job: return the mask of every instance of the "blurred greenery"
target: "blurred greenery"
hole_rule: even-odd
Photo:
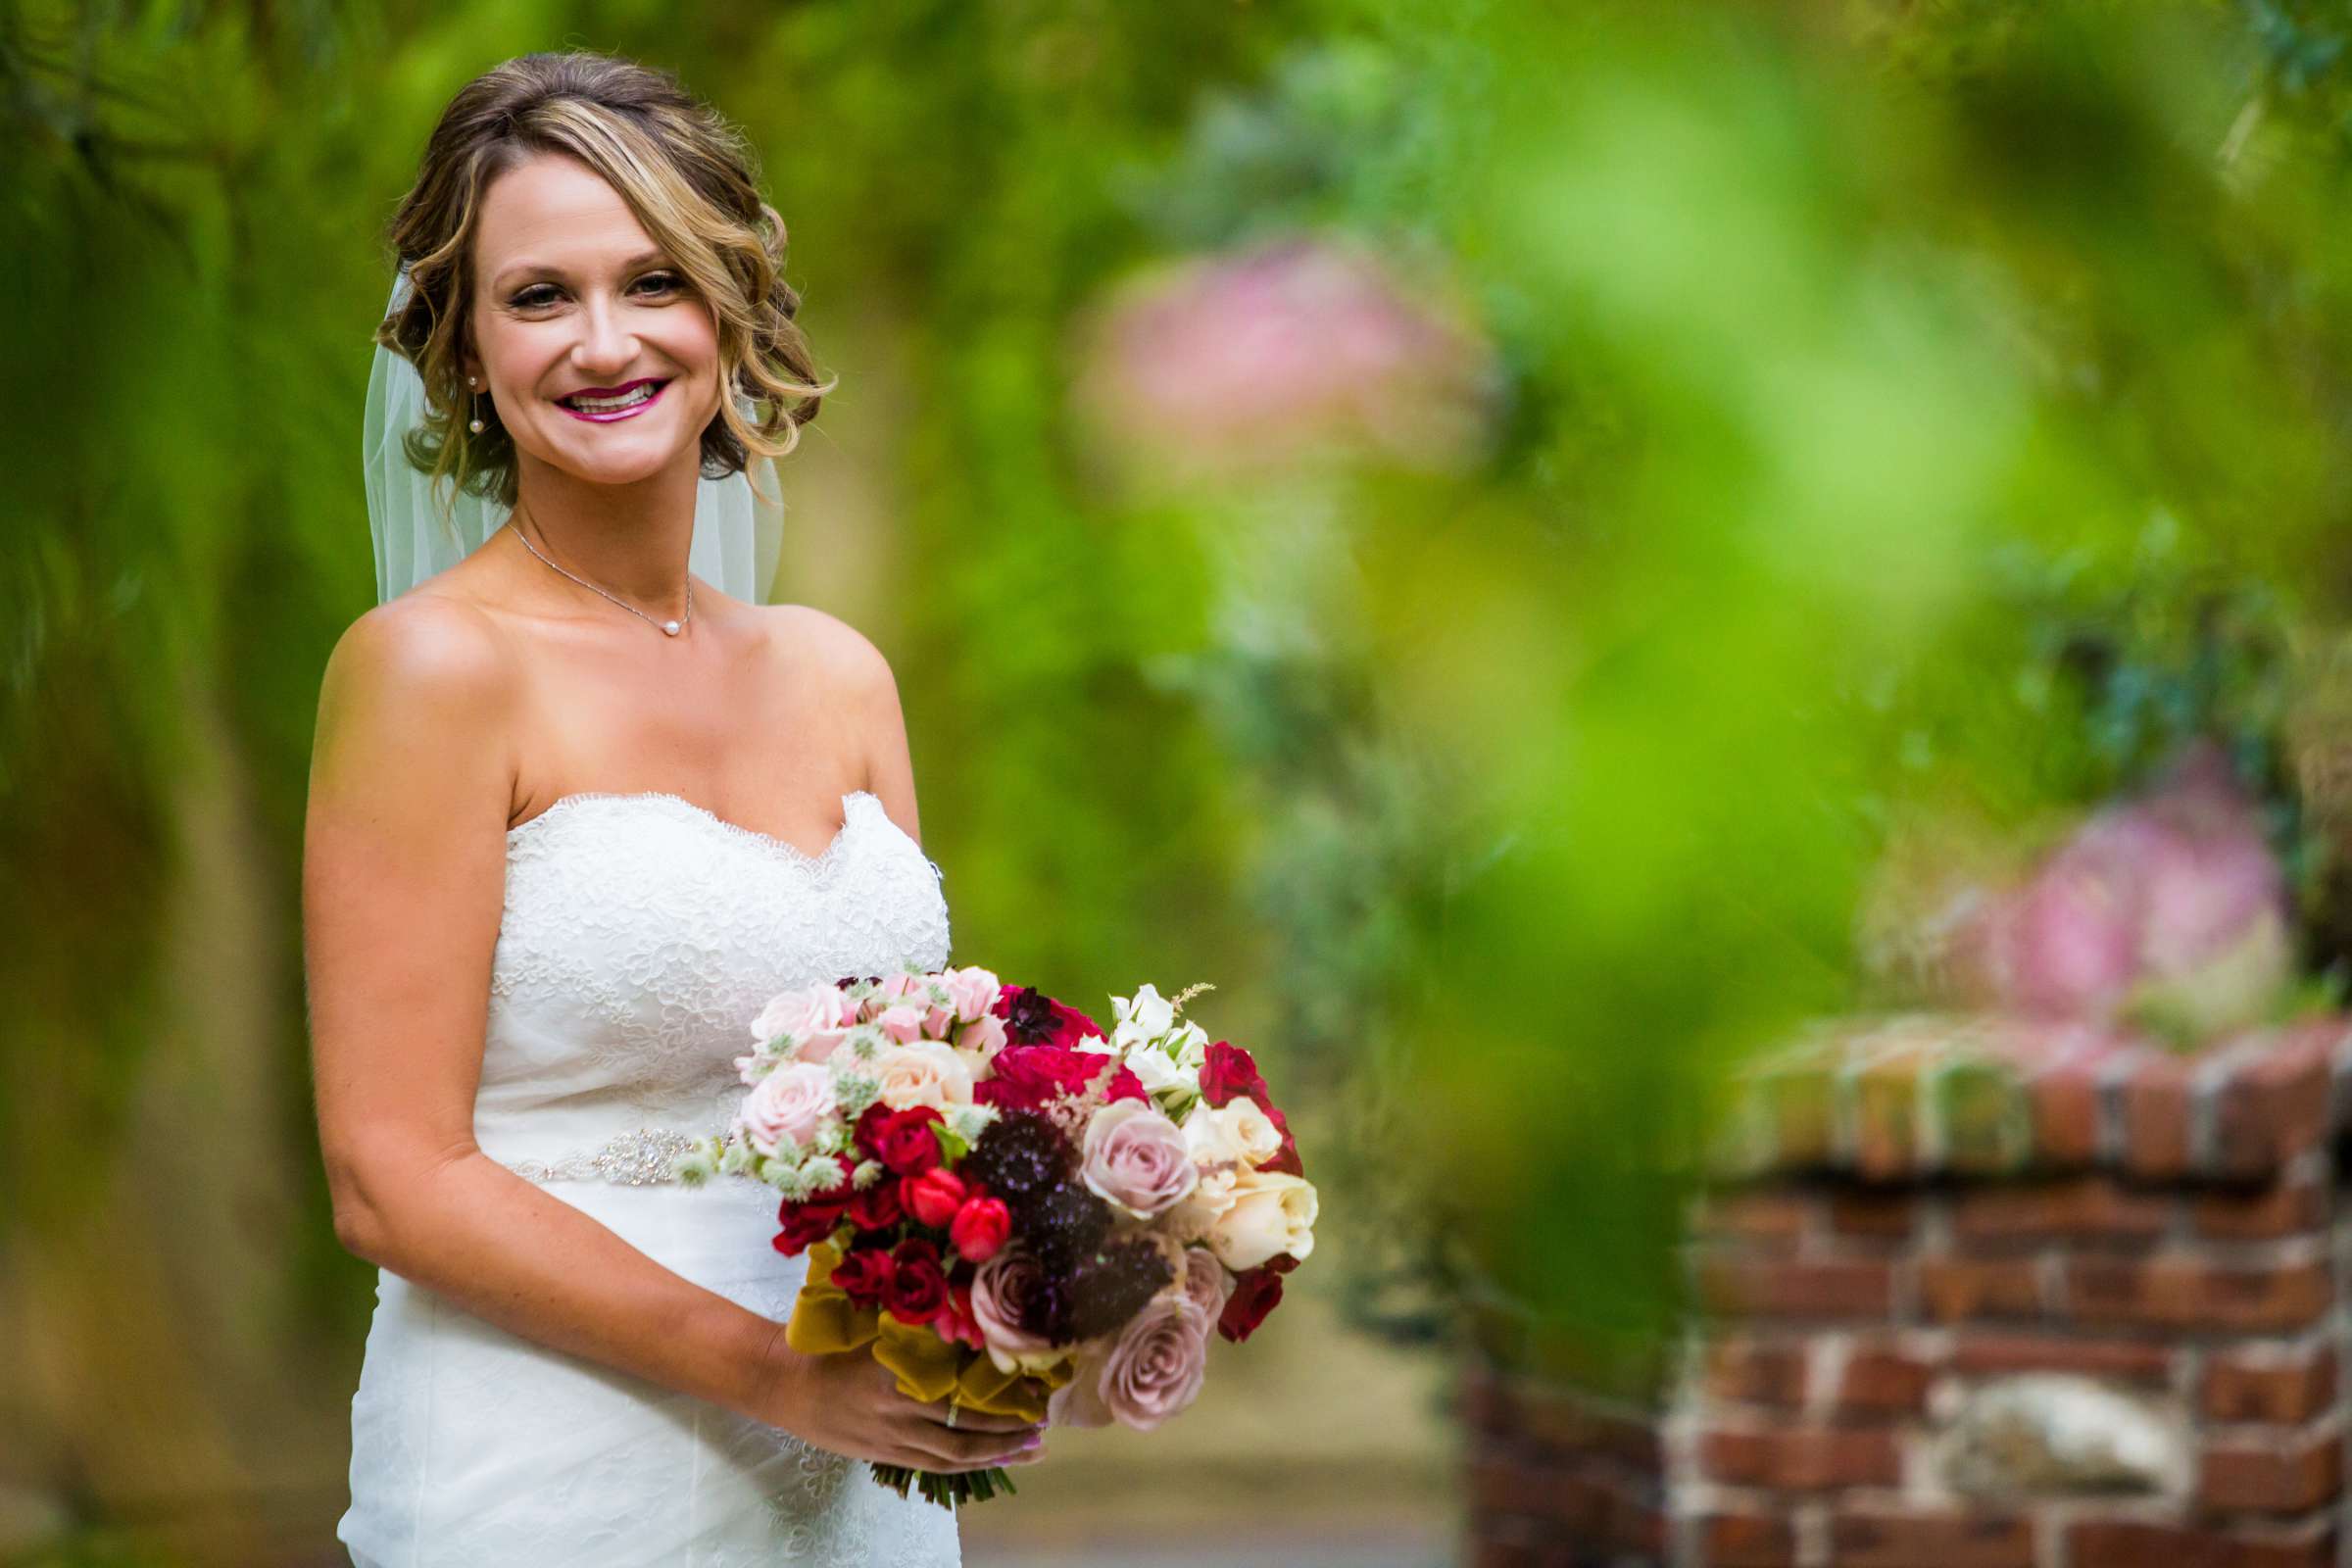
[[[2289,674],[2329,662],[2344,596],[2352,256],[2342,223],[2352,111],[2341,6],[2210,0],[1787,0],[1780,5],[1268,0],[1214,11],[1078,3],[676,9],[649,4],[83,4],[0,2],[6,285],[15,350],[0,439],[12,493],[0,542],[0,1317],[29,1348],[0,1385],[0,1502],[80,1544],[42,1561],[114,1561],[121,1520],[154,1521],[159,1549],[250,1562],[279,1548],[270,1497],[330,1484],[372,1275],[333,1242],[308,1108],[296,901],[308,740],[325,651],[372,596],[356,449],[370,332],[391,275],[378,236],[449,94],[510,54],[583,45],[662,64],[742,122],[763,156],[819,362],[842,380],[786,474],[794,520],[778,594],[841,612],[890,655],[906,701],[930,854],[947,868],[957,952],[1102,1013],[1110,990],[1212,980],[1203,1025],[1258,1051],[1303,1132],[1333,1257],[1293,1279],[1393,1340],[1446,1343],[1475,1328],[1521,1354],[1639,1352],[1676,1299],[1680,1206],[1727,1065],[1807,1015],[1854,1003],[1856,894],[1894,821],[1952,802],[2008,828],[2114,789],[2185,726],[2221,722],[2293,794]],[[1284,258],[1369,257],[1393,292],[1354,315],[1256,318]],[[1098,334],[1134,289],[1178,311],[1153,354]],[[1102,358],[1175,413],[1124,424],[1089,402]],[[1264,400],[1275,384],[1352,402],[1337,426]],[[1359,337],[1405,345],[1362,373],[1333,371]]]

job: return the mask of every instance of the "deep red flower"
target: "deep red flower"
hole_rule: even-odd
[[[945,1227],[953,1221],[967,1196],[964,1182],[953,1171],[942,1166],[899,1182],[901,1205],[924,1225]]]
[[[1201,1096],[1213,1107],[1221,1107],[1234,1097],[1247,1095],[1264,1108],[1270,1103],[1269,1090],[1253,1058],[1248,1051],[1221,1041],[1207,1046],[1200,1077]]]
[[[872,1148],[876,1156],[891,1170],[901,1176],[916,1176],[941,1165],[943,1152],[930,1125],[945,1120],[938,1108],[928,1105],[917,1105],[888,1113],[876,1126]]]
[[[904,1217],[904,1209],[900,1200],[900,1182],[884,1178],[854,1197],[847,1209],[848,1218],[862,1231],[891,1229],[901,1223]]]
[[[1103,1033],[1090,1016],[1030,987],[1004,986],[991,1012],[1005,1022],[1008,1043],[1021,1046],[1048,1045],[1066,1047],[1087,1036],[1101,1037]]]
[[[1280,1272],[1268,1265],[1261,1265],[1237,1275],[1230,1297],[1218,1322],[1218,1332],[1230,1342],[1240,1343],[1250,1336],[1282,1298],[1284,1287]]]
[[[855,1304],[862,1307],[880,1305],[890,1292],[896,1273],[895,1259],[889,1250],[877,1247],[853,1250],[832,1272],[831,1280]]]
[[[895,1265],[885,1300],[891,1314],[911,1325],[927,1324],[950,1302],[949,1283],[935,1245],[920,1239],[910,1238],[900,1243],[891,1254]]]
[[[783,1201],[779,1209],[779,1234],[772,1239],[775,1250],[787,1256],[798,1256],[808,1247],[831,1236],[839,1226],[849,1205],[846,1199],[829,1198],[808,1202]]]
[[[1048,1046],[1007,1046],[991,1060],[991,1077],[975,1086],[974,1100],[1005,1109],[1035,1109],[1058,1097],[1081,1093],[1094,1081],[1115,1067],[1112,1081],[1115,1087],[1120,1073],[1135,1090],[1133,1098],[1143,1097],[1140,1083],[1111,1054]]]

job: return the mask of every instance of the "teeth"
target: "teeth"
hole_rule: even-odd
[[[594,398],[576,396],[561,400],[568,406],[587,412],[609,412],[634,406],[650,400],[660,388],[658,383],[644,383],[625,396],[614,398]]]

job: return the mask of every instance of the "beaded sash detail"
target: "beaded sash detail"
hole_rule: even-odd
[[[600,1180],[631,1186],[653,1185],[674,1181],[673,1164],[697,1143],[693,1136],[667,1129],[643,1128],[617,1135],[594,1151],[576,1152],[552,1161],[523,1160],[499,1162],[534,1183],[575,1180]]]

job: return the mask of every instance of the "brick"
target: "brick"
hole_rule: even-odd
[[[1769,1317],[1883,1317],[1892,1308],[1893,1271],[1886,1261],[1868,1259],[1758,1260],[1716,1257],[1702,1260],[1699,1270],[1699,1297],[1714,1311]]]
[[[2328,1310],[2334,1295],[2326,1264],[2317,1260],[2264,1266],[2217,1263],[2190,1255],[2151,1258],[2075,1257],[2064,1262],[2063,1310],[2078,1323],[2241,1332],[2280,1331],[2306,1326]]]
[[[2337,1390],[2337,1358],[2332,1348],[2323,1347],[2302,1355],[2264,1354],[2248,1350],[2215,1351],[2207,1360],[2199,1383],[2198,1403],[2207,1419],[2222,1422],[2305,1423],[2333,1406]]]
[[[1920,1203],[1907,1191],[1887,1192],[1848,1188],[1832,1193],[1828,1203],[1829,1227],[1835,1234],[1845,1238],[1907,1242],[1919,1225]]]
[[[2017,1259],[1970,1259],[1931,1258],[1919,1263],[1919,1296],[1924,1310],[1934,1321],[1952,1322],[1987,1318],[2037,1317],[2043,1306],[2037,1269],[2032,1261]]]
[[[2241,1177],[2275,1172],[2295,1154],[2318,1145],[2328,1133],[2332,1047],[2342,1032],[2341,1022],[2330,1021],[2316,1029],[2308,1025],[2284,1032],[2281,1038],[2236,1067],[2218,1090],[2215,1098],[2213,1168],[2219,1174]]]
[[[2333,1568],[2335,1532],[2326,1525],[2293,1531],[2257,1533],[2186,1528],[2134,1521],[2078,1521],[2066,1534],[2069,1568]]]
[[[2142,1181],[2180,1178],[2190,1170],[2191,1082],[2196,1069],[2191,1059],[2152,1050],[2139,1051],[2122,1089],[2123,1168]]]
[[[1563,1477],[1554,1469],[1503,1453],[1485,1453],[1473,1458],[1468,1467],[1472,1506],[1492,1513],[1518,1516],[1544,1516],[1551,1510]]]
[[[2254,1187],[2204,1192],[2193,1198],[2189,1205],[2190,1223],[2199,1235],[2217,1240],[2261,1240],[2325,1231],[2330,1220],[2330,1202],[2328,1188],[2318,1180],[2294,1177]]]
[[[2034,1536],[2028,1520],[2017,1516],[1963,1513],[1890,1512],[1842,1509],[1831,1519],[1831,1562],[1834,1568],[2036,1568]]]
[[[1658,1473],[1663,1467],[1661,1440],[1654,1423],[1565,1389],[1524,1383],[1519,1390],[1518,1432],[1535,1446],[1564,1454],[1589,1453],[1603,1455],[1648,1474]]]
[[[2281,1432],[2267,1440],[2229,1439],[2207,1443],[2200,1457],[2196,1497],[2201,1506],[2212,1510],[2279,1513],[2304,1512],[2335,1503],[2341,1492],[2342,1436],[2332,1424],[2315,1431]]]
[[[1855,1346],[1849,1353],[1833,1397],[1838,1410],[1897,1413],[1922,1411],[1936,1369],[1929,1361],[1890,1345],[1865,1343]]]
[[[1860,1486],[1893,1486],[1901,1480],[1900,1454],[1892,1430],[1885,1428],[1784,1424],[1755,1429],[1714,1429],[1699,1436],[1699,1463],[1709,1478],[1734,1485],[1762,1487],[1786,1491],[1818,1491]]]
[[[2161,1238],[2171,1223],[2172,1204],[2167,1196],[2130,1188],[2106,1175],[2085,1175],[2059,1180],[1984,1186],[1961,1193],[1953,1207],[1954,1235],[1976,1245],[2035,1244],[2057,1239],[2101,1240],[2145,1243]]]
[[[1734,1336],[1714,1341],[1706,1347],[1701,1384],[1709,1396],[1720,1399],[1792,1407],[1804,1402],[1807,1353],[1801,1341],[1769,1342],[1750,1336]]]
[[[1796,1550],[1793,1528],[1786,1515],[1755,1513],[1716,1513],[1703,1516],[1696,1521],[1694,1532],[1699,1544],[1699,1559],[1710,1568],[1795,1568]]]
[[[1811,1205],[1804,1195],[1786,1190],[1768,1189],[1712,1193],[1702,1201],[1694,1228],[1702,1235],[1743,1243],[1762,1251],[1793,1251],[1807,1230]]]
[[[2051,1167],[2088,1166],[2102,1157],[2100,1131],[2104,1113],[2099,1078],[2111,1060],[2127,1048],[2104,1036],[2081,1030],[2053,1030],[2051,1039],[2040,1041],[2023,1054],[2025,1059],[2041,1063],[2030,1071],[2025,1084],[2032,1109],[2034,1150],[2038,1163]]]
[[[2169,1345],[2142,1341],[2064,1338],[2055,1335],[1968,1333],[1956,1341],[1948,1362],[1953,1371],[1972,1376],[1991,1376],[2033,1371],[2072,1372],[2087,1376],[2155,1385],[2170,1384],[2174,1354]]]

